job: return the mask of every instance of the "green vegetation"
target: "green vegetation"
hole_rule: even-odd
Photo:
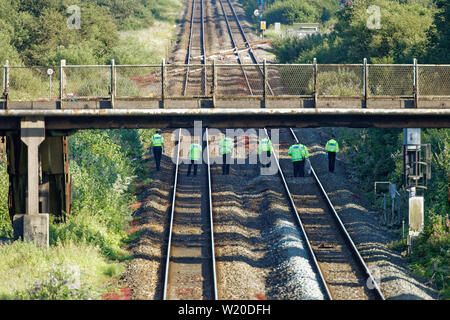
[[[291,37],[277,40],[274,44],[274,51],[280,63],[311,63],[314,57],[319,63],[362,63],[363,58],[368,58],[369,63],[412,63],[413,58],[417,58],[420,63],[449,63],[450,42],[449,17],[450,2],[444,0],[358,0],[338,12],[332,12],[332,16],[336,18],[330,32],[301,39]],[[422,134],[422,143],[430,143],[432,152],[432,178],[425,193],[425,229],[422,235],[416,239],[413,252],[408,258],[412,269],[418,276],[426,277],[439,291],[442,298],[450,299],[449,258],[449,216],[450,210],[448,200],[450,157],[450,129],[423,129]],[[360,129],[338,128],[336,132],[342,145],[346,160],[361,183],[360,190],[373,202],[373,181],[389,181],[400,186],[402,182],[402,160],[401,156],[402,132],[396,129]],[[319,72],[320,94],[361,95],[361,77],[349,69],[335,70]],[[385,94],[382,88],[389,88],[383,81],[395,80],[395,84],[405,95],[408,87],[401,83],[412,79],[398,75],[393,68],[381,76],[373,73],[369,75],[369,81],[377,91],[372,94]],[[367,22],[371,14],[366,11],[370,5],[380,6],[381,19],[379,29],[371,29],[367,27]],[[406,244],[402,238],[399,242],[392,243],[392,247],[404,251]],[[307,87],[303,78],[293,82],[311,89],[310,75]],[[318,22],[315,13],[311,11],[310,16]],[[428,83],[423,83],[425,91]],[[306,78],[303,74],[296,76]],[[283,16],[280,12],[278,19]]]
[[[307,2],[303,1],[287,0],[269,0],[264,2],[265,8],[262,19],[266,21],[269,25],[275,22],[291,25],[297,22],[301,23],[310,22],[320,23],[324,26],[327,26],[334,21],[336,12],[338,11],[339,5],[338,1],[318,0],[312,0]],[[242,0],[241,2],[248,16],[253,18],[255,23],[259,20],[253,15],[253,11],[258,7],[258,0]]]
[[[365,56],[372,63],[411,63],[413,58],[417,58],[420,63],[444,63],[449,61],[450,34],[448,29],[449,9],[449,2],[444,0],[403,1],[389,0],[360,0],[354,2],[336,15],[338,19],[333,27],[333,31],[324,35],[312,36],[305,39],[287,38],[277,41],[273,46],[279,62],[286,63],[309,63],[315,58],[321,63],[361,63]],[[366,11],[370,5],[379,5],[381,17],[379,29],[371,29],[367,27],[367,22],[371,14]]]
[[[430,279],[435,287],[439,290],[441,297],[446,299],[450,298],[450,279],[448,271],[450,252],[450,222],[449,218],[450,208],[447,197],[449,192],[450,144],[450,129],[422,129],[422,143],[431,143],[432,159],[431,165],[432,177],[425,192],[425,225],[424,232],[415,240],[413,253],[408,257],[410,266],[416,275]],[[353,171],[360,182],[359,188],[365,196],[373,201],[373,187],[374,181],[389,181],[398,185],[402,185],[402,165],[401,148],[403,141],[402,131],[398,129],[361,129],[337,128],[336,132],[345,155],[346,161],[354,170]],[[393,248],[402,251],[406,250],[406,238],[392,244]],[[402,214],[406,214],[405,209]]]
[[[108,283],[117,278],[125,269],[120,263],[130,258],[122,245],[132,240],[133,235],[128,236],[127,233],[132,211],[129,206],[135,201],[132,184],[137,177],[145,177],[149,170],[143,167],[141,160],[152,130],[142,130],[142,135],[136,130],[114,130],[108,131],[88,130],[77,133],[69,138],[70,169],[73,180],[73,196],[72,211],[65,223],[50,222],[50,249],[43,251],[32,244],[20,242],[0,246],[0,297],[6,299],[98,299],[110,289]],[[12,233],[7,206],[7,175],[1,173],[0,184],[2,200],[0,204],[0,237],[11,237]],[[75,271],[81,274],[76,283],[71,277]],[[4,157],[0,163],[3,173],[6,167]]]
[[[138,190],[134,185],[137,179],[150,182],[146,177],[149,169],[142,166],[142,157],[148,145],[152,130],[88,130],[80,131],[69,137],[70,169],[73,181],[73,195],[72,210],[65,223],[50,222],[50,249],[43,250],[30,243],[17,242],[0,245],[0,299],[99,299],[116,290],[119,278],[124,269],[123,263],[131,258],[123,246],[133,240],[136,234],[128,235],[127,230],[131,221],[132,205]],[[71,1],[47,0],[22,1],[5,0],[0,2],[0,64],[8,59],[11,66],[40,65],[58,66],[61,59],[66,59],[68,64],[109,64],[112,58],[119,64],[147,64],[159,62],[166,52],[167,37],[172,31],[181,3],[177,0],[79,0]],[[76,95],[108,95],[109,68],[67,70],[67,91]],[[11,98],[47,97],[48,93],[48,79],[45,67],[40,69],[10,69]],[[0,154],[0,238],[12,238],[12,230],[7,203],[9,177],[6,172],[6,154]],[[122,91],[128,95],[139,95],[138,89],[128,74],[118,71],[117,81]],[[78,5],[81,9],[81,29],[68,30],[67,25],[68,14],[65,10],[72,5]],[[158,48],[144,39],[121,30],[131,30],[147,28],[133,32],[138,35],[144,32],[153,35],[152,41],[159,41]],[[56,80],[53,90],[54,97],[59,88]],[[55,68],[55,78],[60,70]],[[159,30],[153,31],[152,25]]]

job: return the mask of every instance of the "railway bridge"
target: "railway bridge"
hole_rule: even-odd
[[[312,64],[274,64],[270,63],[236,64],[203,63],[199,64],[177,64],[123,65],[83,66],[69,66],[63,60],[59,66],[45,66],[29,67],[4,65],[0,69],[2,94],[0,98],[0,136],[5,137],[8,157],[8,172],[10,181],[9,206],[16,238],[34,241],[44,246],[48,246],[48,212],[62,219],[70,210],[71,184],[68,168],[67,136],[75,130],[87,129],[142,128],[168,128],[193,127],[194,121],[202,121],[202,126],[211,128],[314,127],[332,126],[394,128],[450,128],[450,65],[423,65],[414,60],[412,64],[370,64],[364,59],[361,64],[318,64],[315,59]]]

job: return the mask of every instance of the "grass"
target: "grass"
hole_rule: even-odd
[[[118,264],[106,260],[95,246],[84,243],[66,243],[51,247],[47,250],[43,250],[32,243],[27,243],[19,241],[9,244],[0,246],[0,299],[16,299],[39,298],[39,296],[34,296],[30,293],[39,285],[50,284],[52,279],[67,281],[68,286],[76,287],[83,292],[82,299],[97,299],[108,291],[107,281],[118,278],[124,268]]]

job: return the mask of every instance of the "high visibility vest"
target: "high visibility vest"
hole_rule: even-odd
[[[158,146],[162,146],[162,145],[164,142],[164,137],[163,139],[162,135],[158,134],[154,134],[151,138],[152,145],[155,147]]]
[[[232,140],[233,139],[227,138],[223,138],[221,141],[220,146],[220,150],[221,154],[225,154],[232,153],[233,148],[234,144]]]
[[[307,147],[305,145],[301,145],[302,148],[304,153],[304,157],[305,159],[309,158],[309,153]]]
[[[201,159],[202,147],[198,144],[191,144],[190,149],[190,159],[196,161],[200,160]]]
[[[291,155],[291,160],[292,162],[301,161],[309,157],[309,154],[306,147],[304,145],[298,144],[294,144],[296,145],[292,145],[289,149],[288,154]]]
[[[259,145],[258,154],[260,154],[265,151],[271,151],[272,145],[270,139],[266,138],[261,140],[260,139]]]
[[[339,152],[339,146],[337,141],[333,139],[331,139],[326,143],[325,150],[328,152]]]

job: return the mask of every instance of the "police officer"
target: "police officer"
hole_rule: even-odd
[[[259,157],[263,167],[269,167],[270,165],[270,161],[266,164],[263,163],[262,158],[262,154],[265,153],[268,160],[269,159],[271,158],[272,146],[271,140],[268,138],[264,138],[259,141],[258,152]]]
[[[164,145],[164,139],[162,135],[161,136],[162,131],[158,129],[154,135],[152,135],[151,140],[151,144],[150,149],[154,151],[153,152],[155,159],[156,167],[157,171],[160,171],[160,163],[162,154],[165,150]]]
[[[288,153],[291,157],[291,160],[293,164],[294,177],[304,177],[305,175],[304,166],[305,168],[305,160],[309,157],[309,153],[305,145],[299,144],[294,144],[289,148]]]
[[[234,141],[230,138],[225,136],[220,142],[220,152],[222,155],[223,162],[222,163],[222,174],[224,175],[228,175],[229,173],[231,158],[233,151],[234,145]]]
[[[191,144],[190,147],[189,153],[190,157],[190,161],[191,161],[188,167],[187,177],[188,176],[190,176],[192,164],[194,167],[194,176],[198,175],[197,174],[197,169],[198,163],[201,159],[202,152],[202,148],[200,144],[196,141],[196,142]]]
[[[337,141],[336,142],[335,137],[333,134],[331,139],[326,143],[325,149],[328,153],[328,160],[329,168],[329,172],[334,172],[335,165],[336,155],[339,151],[339,145]]]

